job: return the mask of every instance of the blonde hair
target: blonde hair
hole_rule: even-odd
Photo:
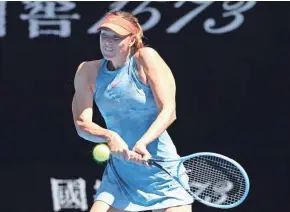
[[[133,45],[134,51],[136,51],[141,48],[144,47],[143,40],[142,40],[144,36],[143,34],[143,30],[140,24],[139,23],[138,19],[129,12],[121,11],[116,11],[108,13],[114,15],[119,16],[130,22],[136,26],[137,30],[136,36],[136,40],[134,46]]]

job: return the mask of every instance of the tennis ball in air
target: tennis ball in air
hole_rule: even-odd
[[[110,151],[109,147],[105,144],[99,144],[95,146],[93,150],[93,158],[98,162],[104,162],[109,159],[110,155]]]

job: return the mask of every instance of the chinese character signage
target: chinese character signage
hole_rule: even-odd
[[[164,32],[170,34],[176,34],[193,25],[202,27],[206,33],[213,34],[220,34],[229,33],[237,29],[245,22],[246,16],[246,12],[249,11],[256,5],[256,1],[242,1],[234,2],[226,1],[222,2],[206,1],[202,2],[198,1],[160,2],[153,2],[149,1],[139,2],[131,2],[125,1],[109,2],[106,9],[97,11],[99,2],[88,2],[85,4],[91,4],[91,7],[96,7],[96,14],[88,14],[87,11],[80,11],[78,7],[78,3],[67,1],[25,1],[23,2],[18,2],[22,7],[22,13],[18,14],[10,14],[19,16],[21,23],[27,25],[28,33],[28,38],[33,39],[43,36],[53,36],[61,38],[67,38],[73,36],[72,31],[74,23],[85,22],[82,26],[87,26],[83,30],[84,35],[97,34],[96,30],[103,20],[106,12],[121,10],[131,11],[133,15],[138,17],[147,15],[140,21],[144,31],[148,31],[161,24],[161,21],[167,21],[167,23],[162,25]],[[7,29],[8,24],[10,24],[7,20],[7,13],[10,2],[1,1],[0,4],[0,37],[4,37],[8,34]],[[217,16],[212,14],[210,9],[214,6],[217,8],[216,11],[220,11]],[[166,20],[172,13],[176,14],[174,19]],[[197,17],[202,15],[204,17],[196,21]],[[82,19],[83,16],[90,19],[89,21]],[[184,8],[189,8],[186,12],[182,12]],[[162,8],[166,3],[166,9]],[[14,9],[9,12],[13,13]]]

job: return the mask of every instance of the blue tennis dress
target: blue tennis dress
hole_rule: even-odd
[[[132,55],[121,68],[113,71],[107,70],[108,60],[104,59],[102,61],[96,83],[96,90],[94,96],[95,101],[105,121],[107,128],[116,132],[125,140],[131,151],[135,144],[143,135],[158,116],[158,109],[154,99],[153,94],[149,87],[139,80],[135,59]],[[139,165],[112,157],[110,157],[104,172],[101,185],[97,192],[95,200],[99,200],[105,202],[113,207],[127,211],[140,211],[160,209],[165,208],[193,203],[193,199],[180,185],[163,171],[156,167],[147,167],[144,165]],[[179,158],[175,146],[167,132],[166,130],[158,138],[147,146],[147,150],[149,151],[153,158]],[[172,165],[168,168],[174,172],[176,165]]]

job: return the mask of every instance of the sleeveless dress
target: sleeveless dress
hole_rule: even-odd
[[[121,68],[113,71],[107,70],[108,60],[104,59],[102,61],[96,83],[96,88],[94,98],[96,104],[105,121],[107,128],[116,132],[121,136],[128,145],[129,149],[132,150],[135,144],[148,129],[157,117],[159,112],[150,87],[142,83],[139,78],[136,62],[132,55]],[[100,200],[116,208],[127,211],[142,211],[159,209],[188,204],[193,203],[193,198],[173,179],[157,167],[148,167],[144,165],[138,165],[128,161],[120,160],[111,156],[107,164],[103,174],[101,186],[98,188],[95,200]],[[159,137],[147,146],[147,150],[149,151],[153,158],[179,158],[175,146],[167,132],[165,130]],[[177,165],[172,165],[168,167],[173,173]],[[188,179],[181,180],[188,183]]]

